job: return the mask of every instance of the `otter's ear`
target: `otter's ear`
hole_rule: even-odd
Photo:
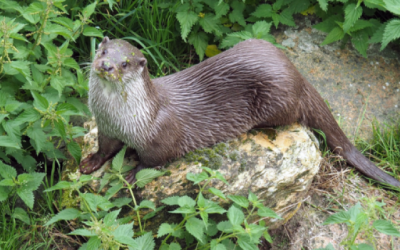
[[[100,44],[99,43],[99,48],[100,48],[105,44],[111,40],[106,36],[105,36]]]
[[[147,63],[147,60],[144,58],[140,58],[138,62],[141,67],[145,67]]]

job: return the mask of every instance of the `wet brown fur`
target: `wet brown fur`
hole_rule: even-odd
[[[380,170],[355,148],[340,129],[327,106],[317,91],[297,70],[285,55],[273,45],[265,41],[252,39],[240,43],[228,50],[180,72],[167,76],[150,80],[146,66],[141,73],[148,95],[143,99],[150,111],[146,124],[141,124],[136,121],[126,122],[124,117],[120,120],[110,119],[113,123],[112,127],[119,131],[127,131],[131,125],[140,133],[115,134],[112,130],[102,131],[103,125],[99,126],[99,152],[81,163],[82,172],[89,173],[110,158],[125,144],[137,150],[140,161],[139,168],[160,166],[171,160],[197,148],[206,147],[237,136],[253,128],[285,125],[297,122],[312,128],[320,129],[325,133],[329,147],[336,153],[340,154],[353,166],[370,178],[396,186],[400,186],[399,181]],[[99,117],[110,115],[108,110],[97,107],[96,103],[104,102],[104,98],[91,88],[92,100],[91,107],[99,124]],[[120,99],[113,99],[109,105],[132,105],[136,89],[132,86],[133,91],[127,91],[128,97],[127,103]],[[124,45],[128,47],[128,51],[135,49],[137,56],[145,58],[139,51],[128,43],[123,41]],[[113,42],[122,40],[112,40],[102,45],[113,51]],[[135,170],[126,178],[130,181],[134,181]],[[91,82],[98,76],[92,73]],[[129,81],[124,85],[135,85]],[[133,115],[126,112],[125,117]]]

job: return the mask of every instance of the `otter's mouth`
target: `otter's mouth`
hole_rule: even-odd
[[[122,80],[121,75],[114,70],[110,72],[111,71],[107,71],[102,68],[95,68],[95,72],[100,78],[113,82],[121,82]]]

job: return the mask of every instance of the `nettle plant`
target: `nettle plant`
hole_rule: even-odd
[[[77,97],[86,95],[88,87],[87,81],[83,75],[78,63],[72,58],[73,52],[69,47],[82,33],[86,36],[103,36],[98,30],[89,26],[89,17],[94,11],[96,3],[87,6],[73,19],[67,17],[68,10],[63,5],[64,0],[44,0],[34,1],[28,6],[24,6],[15,1],[5,0],[0,0],[0,76],[1,80],[0,93],[0,160],[8,164],[19,163],[26,171],[31,172],[36,169],[37,161],[32,155],[43,153],[47,158],[56,159],[66,158],[59,149],[60,145],[67,145],[68,150],[79,163],[80,157],[80,146],[72,139],[83,135],[83,128],[69,124],[70,116],[76,115],[80,116],[90,113],[86,106],[79,101]]]
[[[314,14],[321,18],[323,22],[313,27],[329,34],[321,45],[325,45],[340,40],[345,44],[350,40],[354,46],[366,58],[366,51],[370,43],[381,43],[381,50],[385,48],[389,42],[393,41],[400,37],[400,20],[394,17],[383,23],[379,20],[374,18],[377,11],[390,12],[395,15],[400,15],[400,8],[397,0],[273,0],[268,1],[254,0],[183,0],[179,2],[167,0],[158,7],[169,8],[177,4],[176,17],[180,24],[182,39],[192,45],[202,61],[205,54],[209,57],[219,53],[218,48],[228,48],[241,41],[252,38],[262,39],[277,45],[273,36],[268,34],[272,25],[276,28],[280,25],[295,26],[294,15],[300,13],[304,15]]]
[[[391,42],[400,37],[400,8],[400,3],[396,0],[365,0],[361,1],[351,0],[336,0],[344,5],[328,6],[328,2],[334,2],[326,0],[319,0],[320,8],[324,11],[318,11],[318,16],[322,18],[322,22],[313,27],[329,34],[321,45],[325,45],[337,41],[341,40],[343,45],[350,40],[353,45],[361,55],[367,58],[367,53],[368,45],[374,43],[381,43],[381,51]],[[386,11],[398,16],[383,22],[375,18],[378,11]]]
[[[375,230],[381,233],[391,236],[400,237],[400,233],[388,219],[379,219],[378,213],[384,215],[385,213],[382,207],[387,204],[380,202],[378,202],[373,199],[363,198],[363,202],[367,206],[364,209],[359,202],[357,204],[346,211],[341,211],[332,215],[325,220],[323,224],[325,225],[345,223],[348,230],[348,235],[341,243],[346,250],[370,250],[377,249],[376,246],[374,233]],[[356,239],[359,234],[363,234],[373,245],[362,243],[356,243]],[[320,248],[315,250],[334,250],[333,246],[330,244],[324,248]]]
[[[67,9],[63,4],[64,0],[46,0],[34,1],[26,7],[23,1],[0,0],[0,149],[0,202],[15,198],[14,192],[22,199],[29,208],[33,208],[34,197],[32,191],[37,190],[45,174],[34,173],[38,165],[35,155],[43,154],[44,158],[56,160],[66,158],[59,148],[65,145],[73,157],[79,162],[81,155],[80,146],[72,139],[83,135],[84,128],[69,124],[70,116],[81,116],[90,113],[87,108],[76,98],[87,94],[87,82],[84,77],[77,62],[71,57],[73,53],[69,47],[82,33],[86,36],[101,36],[100,32],[88,26],[90,22],[89,17],[94,11],[96,3],[92,4],[81,10],[74,20],[67,17]],[[9,170],[18,163],[29,173],[17,175],[15,171]],[[12,209],[8,209],[6,213],[12,213]]]
[[[262,203],[254,194],[250,192],[248,198],[234,195],[226,196],[219,190],[208,186],[213,179],[218,179],[227,184],[226,180],[219,172],[203,167],[203,171],[198,174],[188,173],[186,178],[199,186],[199,193],[195,199],[187,196],[166,198],[160,202],[167,205],[179,207],[169,213],[181,214],[183,218],[181,222],[176,224],[164,223],[160,225],[157,235],[161,242],[159,250],[186,249],[211,249],[215,250],[242,249],[252,249],[256,250],[262,236],[271,242],[271,238],[267,231],[264,220],[268,218],[281,219],[278,215],[270,209],[265,207]],[[95,178],[88,175],[82,175],[79,179],[72,176],[73,182],[61,181],[44,192],[49,192],[62,189],[73,198],[77,195],[81,210],[74,208],[68,208],[61,211],[44,225],[49,226],[60,220],[79,220],[85,227],[71,231],[70,235],[80,235],[90,239],[78,249],[121,249],[150,250],[155,248],[156,244],[151,232],[145,232],[145,222],[155,216],[157,212],[165,208],[165,206],[157,207],[152,201],[142,200],[139,205],[132,190],[137,187],[141,188],[164,173],[153,169],[144,169],[136,174],[136,182],[132,184],[127,183],[123,175],[133,167],[123,166],[123,159],[126,150],[125,146],[113,160],[111,169],[100,180],[100,191],[106,184],[111,185],[104,195],[81,192],[82,186]],[[230,199],[234,204],[227,210],[210,200],[205,198],[203,194],[206,191],[223,199]],[[135,216],[117,217],[124,206],[135,212]],[[228,220],[217,222],[210,218],[213,214],[226,215]],[[123,190],[128,192],[131,197],[114,198],[116,194]],[[137,222],[138,232],[134,232],[134,225],[133,219]],[[143,218],[139,217],[142,212],[147,213]]]

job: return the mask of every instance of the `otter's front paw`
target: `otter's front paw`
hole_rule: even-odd
[[[80,170],[81,173],[85,174],[89,174],[98,169],[109,159],[109,157],[105,157],[100,155],[101,154],[95,153],[97,154],[90,154],[83,160],[81,162],[79,166]]]

